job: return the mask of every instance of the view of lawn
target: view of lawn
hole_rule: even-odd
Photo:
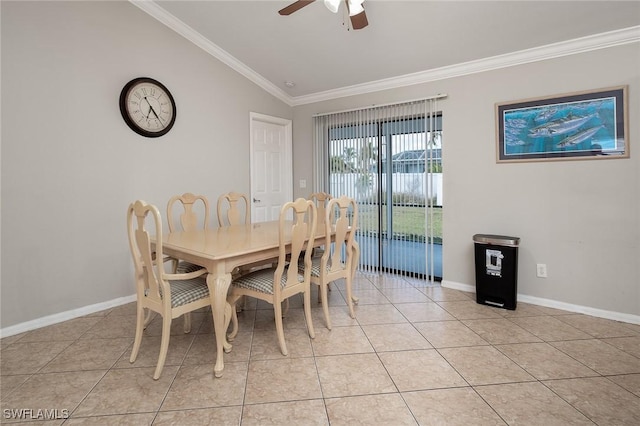
[[[405,238],[411,240],[420,241],[427,237],[431,232],[431,227],[433,230],[434,243],[442,242],[442,208],[436,207],[431,210],[426,209],[424,206],[393,206],[392,228],[393,234],[398,238]],[[378,231],[378,206],[362,204],[359,207],[359,227],[360,231],[366,233]],[[383,208],[383,215],[382,220],[383,228],[383,232],[387,232],[387,210]],[[428,213],[429,228],[425,230],[425,217]]]

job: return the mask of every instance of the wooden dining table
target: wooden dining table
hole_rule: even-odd
[[[214,325],[217,355],[214,370],[215,377],[221,377],[224,369],[224,352],[230,352],[233,346],[227,341],[224,314],[228,304],[226,298],[231,282],[231,272],[237,267],[252,264],[267,263],[279,256],[279,220],[266,222],[229,226],[203,230],[171,232],[163,236],[163,250],[164,254],[202,266],[207,269],[207,284],[209,288]],[[318,226],[313,246],[322,246],[325,242],[324,227]],[[290,236],[285,235],[285,241],[290,243]],[[353,273],[356,266],[354,261]],[[355,249],[359,253],[357,245]]]

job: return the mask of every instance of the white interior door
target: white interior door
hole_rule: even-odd
[[[251,222],[260,222],[278,219],[281,207],[286,202],[292,200],[293,194],[292,155],[292,124],[290,120],[265,115],[251,112],[250,117],[251,149],[250,153],[251,169]]]

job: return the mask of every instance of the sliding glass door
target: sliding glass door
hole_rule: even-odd
[[[423,103],[417,106],[413,104],[375,115],[370,111],[359,111],[355,115],[335,117],[323,124],[327,146],[328,191],[335,196],[345,194],[353,197],[358,201],[359,219],[357,238],[361,248],[360,269],[374,271],[390,271],[419,278],[442,279],[442,235],[441,228],[442,206],[442,114],[425,111]]]

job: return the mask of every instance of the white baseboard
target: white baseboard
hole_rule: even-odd
[[[518,293],[516,297],[518,301],[526,303],[568,311],[622,322],[636,324],[640,324],[640,316],[636,315],[604,310],[591,307],[572,304]],[[475,293],[475,285],[471,285],[452,281],[443,280],[441,283],[442,287],[454,289],[467,292]]]
[[[442,280],[441,282],[441,286],[447,288],[449,288],[462,291],[467,292],[475,293],[475,286],[470,285],[446,280]]]
[[[39,328],[55,324],[111,308],[133,302],[137,299],[135,294],[104,302],[40,318],[0,329],[0,338],[8,337]],[[640,316],[599,309],[585,306],[578,305],[522,294],[517,294],[517,300],[526,303],[584,314],[602,318],[635,324],[640,324]],[[447,280],[441,280],[442,287],[468,292],[475,293],[475,285],[471,285]]]
[[[83,307],[76,309],[55,314],[18,324],[0,329],[0,338],[8,337],[28,331],[66,321],[104,310],[136,301],[136,294],[131,295]]]

